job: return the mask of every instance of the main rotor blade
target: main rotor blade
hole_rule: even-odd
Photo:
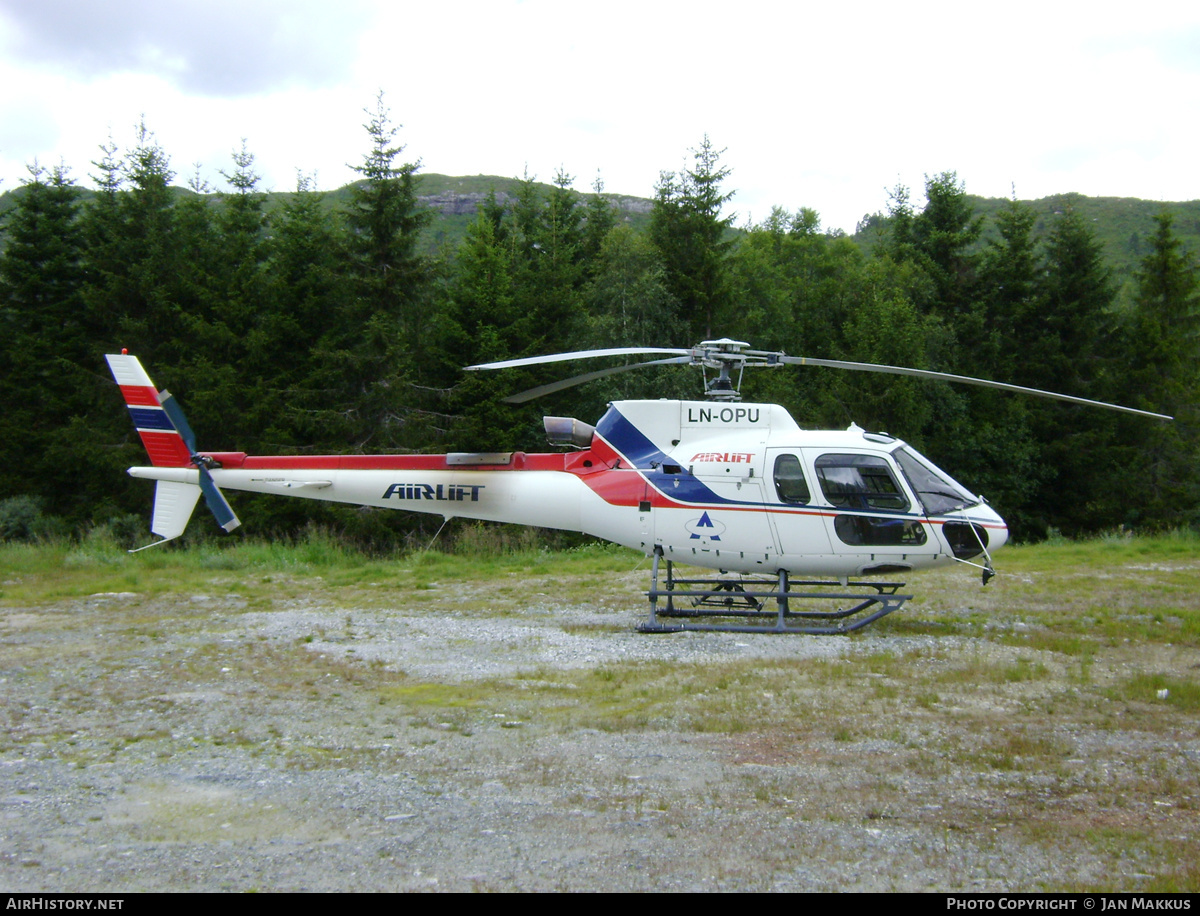
[[[651,366],[687,363],[691,361],[691,354],[664,359],[649,361],[599,370],[527,390],[503,399],[505,403],[522,403],[594,380],[629,371]]]
[[[1094,407],[1109,409],[1125,413],[1163,420],[1174,420],[1171,416],[1099,401],[989,380],[932,371],[865,363],[779,355],[777,359],[784,364],[806,365],[898,375],[968,384],[1047,398]]]
[[[690,360],[691,350],[674,348],[623,347],[616,348],[588,350],[515,359],[469,366],[464,368],[469,371],[509,368],[571,360],[626,355],[649,354],[663,354],[688,355]]]

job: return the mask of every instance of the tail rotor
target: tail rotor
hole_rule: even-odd
[[[174,427],[179,433],[187,447],[192,461],[198,471],[200,488],[204,496],[206,504],[222,528],[228,532],[238,527],[241,523],[213,479],[209,467],[213,465],[212,459],[197,453],[194,434],[174,396],[165,390],[159,393],[159,399],[164,411]]]

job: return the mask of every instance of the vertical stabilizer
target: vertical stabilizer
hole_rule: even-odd
[[[152,531],[167,540],[182,534],[201,492],[220,526],[230,532],[241,523],[213,479],[210,468],[220,466],[196,452],[195,437],[179,405],[167,391],[158,392],[137,357],[124,353],[106,355],[106,359],[153,465],[157,467],[195,467],[198,484],[160,481],[156,493]]]
[[[111,354],[106,357],[113,375],[119,386],[136,429],[154,466],[185,467],[191,464],[190,449],[163,408],[157,390],[137,358],[126,354]]]

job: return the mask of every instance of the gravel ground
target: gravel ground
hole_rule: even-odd
[[[852,638],[721,634],[636,635],[631,629],[642,573],[612,584],[628,601],[555,606],[549,593],[480,612],[477,593],[441,593],[421,602],[279,598],[264,605],[226,594],[161,601],[129,591],[34,608],[9,608],[0,629],[0,687],[6,736],[0,756],[0,884],[11,891],[267,890],[444,891],[776,890],[1028,890],[1101,886],[1133,889],[1185,870],[1198,852],[1200,747],[1194,720],[1148,729],[1121,727],[1128,703],[1107,710],[1073,701],[1068,660],[985,639],[877,629]],[[844,678],[790,702],[804,713],[788,724],[749,707],[737,727],[714,730],[652,720],[620,728],[539,707],[538,690],[569,697],[587,674],[635,665],[685,666],[687,671],[752,670],[760,663],[863,667],[851,692]],[[882,655],[909,659],[914,666],[1041,664],[1049,675],[987,688],[948,681],[934,698],[897,696],[867,662]],[[1200,662],[1195,650],[1156,647],[1135,658],[1119,647],[1093,663],[1094,679],[1118,678],[1121,666],[1188,668]],[[983,722],[1012,722],[1007,763],[994,758],[996,740],[971,733]],[[782,700],[766,689],[750,697],[765,711]],[[1029,712],[1048,694],[1061,711]],[[478,698],[479,684],[500,684],[494,699]],[[1053,762],[1022,766],[1023,753]]]

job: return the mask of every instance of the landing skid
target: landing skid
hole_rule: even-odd
[[[779,571],[777,580],[765,578],[721,579],[682,579],[674,577],[673,562],[666,560],[666,587],[659,589],[660,549],[655,549],[651,587],[647,594],[651,606],[648,620],[638,625],[637,630],[644,633],[667,633],[687,631],[710,631],[752,633],[793,633],[813,635],[838,635],[858,630],[899,609],[912,596],[895,593],[905,584],[893,582],[855,582],[844,585],[836,581],[804,580],[791,582],[786,571]],[[791,600],[853,602],[853,606],[832,611],[792,610]],[[690,607],[677,607],[676,599],[689,599]],[[759,623],[737,623],[738,619],[763,621]],[[814,621],[813,625],[798,625],[797,620]],[[691,622],[706,618],[714,619],[712,623]],[[766,604],[773,599],[776,607],[770,610]],[[665,608],[659,609],[659,599],[665,599]],[[805,591],[793,591],[794,587],[804,587]]]

